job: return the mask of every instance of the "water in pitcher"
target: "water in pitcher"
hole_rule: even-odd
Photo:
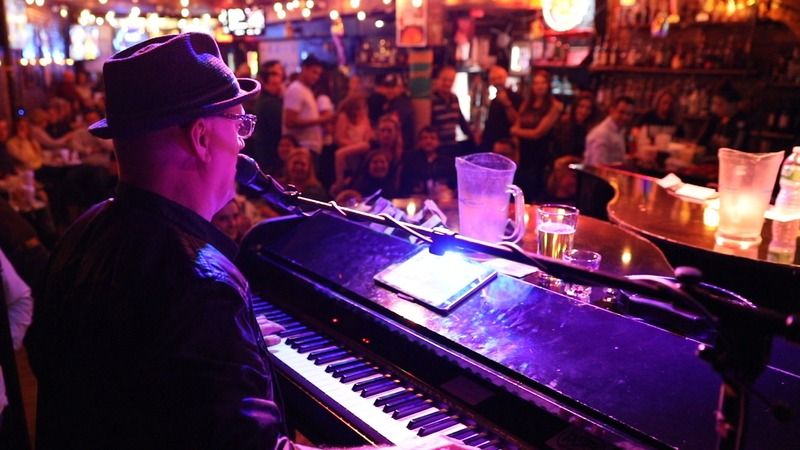
[[[508,195],[503,191],[501,195],[465,196],[459,198],[459,232],[463,235],[489,242],[497,242],[502,241],[508,219]]]

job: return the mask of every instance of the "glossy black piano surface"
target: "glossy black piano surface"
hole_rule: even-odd
[[[584,430],[590,430],[612,444],[711,450],[715,446],[714,418],[720,382],[718,375],[695,355],[697,342],[638,321],[566,297],[502,274],[445,317],[374,284],[373,276],[389,265],[405,258],[417,248],[408,242],[326,214],[311,217],[284,219],[260,224],[245,238],[239,263],[257,293],[297,312],[330,325],[332,315],[352,315],[351,322],[363,323],[365,330],[378,327],[387,331],[381,342],[366,345],[376,351],[392,350],[399,354],[419,351],[419,359],[428,359],[429,370],[435,372],[438,364],[455,366],[529,405],[530,409],[544,412]],[[746,448],[800,448],[800,348],[777,340],[774,347],[772,365],[760,377],[756,386],[770,399],[788,402],[796,413],[789,423],[779,423],[767,414],[765,405],[753,399]],[[533,447],[547,446],[547,435],[531,433],[534,438],[526,443]],[[498,418],[498,423],[513,423],[514,419]]]

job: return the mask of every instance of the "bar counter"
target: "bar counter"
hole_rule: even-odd
[[[699,201],[682,198],[656,184],[658,179],[612,167],[575,166],[579,179],[578,207],[582,210],[600,210],[606,200],[604,211],[609,221],[648,238],[660,248],[674,267],[688,265],[700,268],[709,282],[736,291],[758,304],[788,312],[800,310],[800,302],[794,300],[794,294],[800,287],[800,263],[796,255],[793,261],[785,263],[771,260],[767,253],[771,235],[772,220],[766,219],[762,231],[762,241],[760,245],[745,250],[718,246],[715,241],[718,212]]]

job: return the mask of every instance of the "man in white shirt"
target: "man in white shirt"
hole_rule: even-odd
[[[626,155],[626,129],[632,122],[634,111],[634,100],[629,97],[623,96],[615,100],[614,105],[611,109],[607,118],[590,131],[586,139],[586,146],[583,163],[587,165],[602,165],[615,164],[624,162]]]
[[[333,120],[334,116],[332,111],[320,113],[315,96],[311,89],[319,80],[323,71],[322,63],[313,56],[309,56],[301,63],[301,71],[297,79],[289,85],[284,95],[283,114],[283,133],[295,136],[301,146],[308,149],[318,156],[322,153],[323,137],[322,125]]]

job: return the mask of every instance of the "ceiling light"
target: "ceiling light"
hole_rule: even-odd
[[[360,21],[362,21],[366,19],[366,13],[363,11],[358,11],[357,15],[357,19]]]
[[[190,13],[188,8],[182,8],[181,11],[181,16],[184,18],[188,17]]]
[[[304,18],[309,18],[311,14],[311,10],[307,8],[304,8],[301,13]]]
[[[383,28],[385,24],[383,20],[377,19],[374,24],[376,28]]]
[[[334,9],[330,11],[329,15],[330,19],[335,21],[336,20],[340,18],[340,15],[338,11]]]

